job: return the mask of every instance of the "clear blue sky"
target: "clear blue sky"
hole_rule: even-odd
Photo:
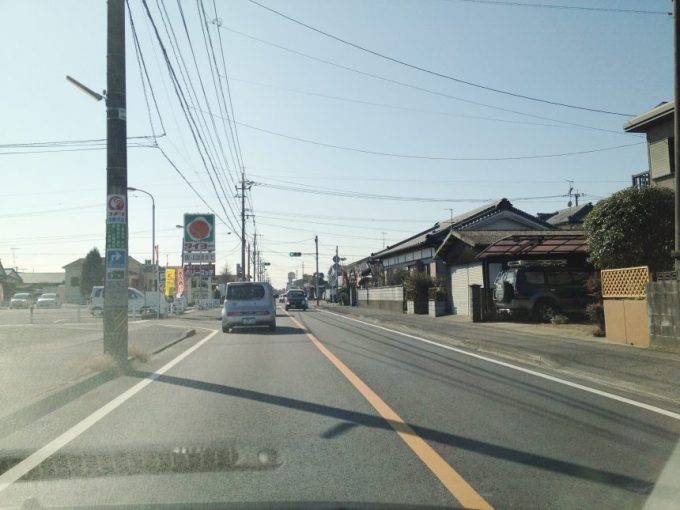
[[[378,58],[292,23],[245,0],[216,0],[236,120],[247,125],[328,144],[394,154],[477,159],[562,154],[645,142],[642,138],[621,133],[627,117],[589,112],[525,100],[457,83]],[[261,0],[266,5],[320,29],[389,56],[463,80],[542,99],[628,114],[639,114],[672,96],[672,20],[669,16],[511,6],[456,0]],[[312,271],[314,256],[291,259],[288,251],[314,252],[314,233],[320,237],[321,269],[327,270],[336,245],[349,260],[361,258],[414,233],[443,218],[481,205],[461,200],[555,196],[567,193],[569,178],[590,202],[628,186],[631,175],[648,169],[645,145],[564,157],[491,161],[450,161],[383,156],[331,148],[285,139],[241,125],[237,127],[247,176],[258,183],[321,187],[352,192],[452,199],[448,202],[408,202],[297,193],[255,185],[251,197],[261,245],[274,284],[282,285],[289,270]],[[1,0],[0,5],[0,116],[0,261],[27,271],[56,271],[94,246],[104,249],[105,150],[12,154],[8,144],[105,138],[105,108],[69,84],[64,75],[70,74],[99,92],[106,87],[106,2],[102,0],[20,1]],[[227,206],[223,213],[184,118],[141,1],[131,0],[132,12],[166,132],[157,142],[225,222],[238,223]],[[129,148],[129,185],[154,193],[157,205],[157,237],[162,263],[179,264],[181,243],[179,225],[185,212],[205,212],[206,208],[156,148]],[[127,27],[128,135],[161,133],[154,109],[154,131],[150,125],[128,19]],[[130,195],[130,255],[142,260],[151,256],[150,200],[144,195]],[[220,114],[195,1],[181,3],[212,113]],[[541,0],[541,4],[663,11],[673,8],[668,0]],[[164,2],[197,93],[203,97],[176,1]],[[240,261],[239,240],[220,223],[217,241],[218,267]],[[325,60],[453,97],[429,93],[334,67],[246,37],[242,33]],[[531,214],[565,207],[567,198],[516,200],[515,205]],[[225,187],[239,176],[229,155],[220,165]],[[469,101],[594,128],[578,127],[473,104]],[[162,21],[156,0],[147,2],[158,25]],[[209,19],[214,19],[213,0],[203,0]],[[215,118],[224,148],[228,147],[220,119]],[[214,44],[219,44],[216,24],[208,25]],[[226,188],[232,205],[234,188]]]

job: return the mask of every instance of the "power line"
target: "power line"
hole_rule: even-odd
[[[519,160],[542,159],[572,156],[594,153],[613,150],[645,144],[647,142],[640,142],[580,151],[550,154],[495,157],[474,157],[468,158],[444,156],[437,156],[406,154],[378,151],[334,144],[327,143],[289,135],[263,128],[241,122],[237,122],[238,125],[257,131],[284,138],[304,143],[336,149],[374,155],[408,159],[431,160],[456,161],[500,161]]]
[[[617,134],[623,136],[633,136],[632,134],[623,132],[620,130],[614,130],[581,124],[533,114],[467,99],[400,81],[364,71],[305,53],[251,35],[226,26],[222,24],[219,28],[223,29],[235,34],[304,58],[335,67],[350,72],[425,93],[495,110],[501,111],[531,118],[539,119],[592,130]]]
[[[256,182],[252,184],[268,188],[292,192],[296,192],[320,195],[325,195],[376,200],[408,201],[413,202],[438,202],[461,203],[486,203],[493,202],[497,198],[445,198],[429,197],[401,196],[377,194],[356,192],[327,188],[292,186]],[[560,198],[568,196],[564,194],[559,195],[539,196],[517,197],[507,199],[511,201],[524,201]]]
[[[214,172],[217,173],[205,141],[200,131],[200,127],[189,111],[189,104],[180,84],[169,56],[161,37],[146,0],[142,2],[158,43],[163,55],[173,86],[175,92],[188,125],[205,170],[209,177],[216,197],[224,213],[230,229],[236,233],[236,230],[216,187],[207,162],[206,161],[206,156],[209,160]],[[172,49],[178,61],[184,63],[181,53],[177,56],[170,32],[174,35],[171,25],[169,29],[162,11],[161,18],[170,41]],[[227,195],[225,195],[225,200],[233,215],[235,214]],[[164,155],[177,171],[180,171],[163,151]],[[207,205],[207,202],[199,195],[202,201]],[[180,173],[188,184],[190,184],[186,178]],[[182,67],[180,64],[180,73],[182,73]],[[197,193],[195,189],[191,186],[192,190]]]
[[[237,229],[234,229],[231,224],[227,224],[223,218],[212,208],[202,196],[193,186],[177,166],[163,150],[161,147],[158,147],[161,153],[170,164],[190,188],[203,203],[216,217],[219,220],[233,233],[240,239]]]
[[[126,4],[130,21],[132,35],[135,48],[135,52],[140,73],[140,77],[149,119],[150,125],[154,138],[156,137],[154,125],[152,117],[146,89],[146,85],[148,85],[149,89],[159,120],[162,131],[161,137],[165,135],[165,129],[163,121],[153,88],[151,83],[143,54],[134,22],[132,11],[129,4],[129,0],[126,0]]]
[[[536,102],[573,109],[597,113],[628,117],[632,117],[633,114],[622,113],[599,109],[575,105],[539,98],[492,87],[463,79],[432,70],[395,58],[344,39],[312,26],[265,5],[260,3],[255,0],[247,0],[251,3],[294,23],[339,42],[359,50],[403,66],[448,80],[484,90],[531,101]]]
[[[177,3],[182,23],[189,46],[192,59],[206,106],[210,110],[210,105],[198,65],[197,59],[182,7],[180,1],[178,0]],[[228,164],[224,153],[224,149],[217,131],[217,127],[214,119],[211,115],[210,120],[215,134],[215,138],[220,149],[219,152],[216,148],[212,133],[205,118],[204,122],[209,139],[218,160],[221,154],[223,162],[228,169]],[[231,193],[227,194],[223,186],[216,168],[213,163],[213,171],[223,194],[228,203]],[[191,85],[191,79],[187,70],[187,79]],[[200,105],[197,95],[195,93],[197,102]],[[232,214],[236,214],[232,207]],[[178,45],[178,52],[181,53]],[[172,27],[171,22],[169,27]]]
[[[268,180],[292,184],[305,184],[305,182],[294,181],[278,179],[275,177],[283,173],[289,173],[300,179],[309,180],[321,180],[363,182],[394,182],[417,183],[482,183],[521,184],[537,184],[535,183],[550,184],[563,183],[565,179],[554,179],[550,180],[532,179],[523,180],[519,179],[499,179],[491,177],[486,179],[435,179],[413,178],[399,178],[345,177],[312,175],[302,174],[297,170],[295,172],[283,170],[276,174],[250,174],[251,177],[268,179]],[[630,183],[630,179],[598,179],[577,179],[581,183]]]
[[[319,93],[306,90],[284,87],[248,80],[233,78],[231,80],[251,85],[275,89],[293,93],[334,100],[364,105],[411,112],[458,118],[522,125],[549,127],[564,129],[592,129],[589,128],[564,124],[559,125],[536,122],[514,120],[454,113],[448,112],[415,108],[398,105],[362,100],[346,97]],[[622,134],[629,135],[623,131],[619,132],[612,131],[613,133],[621,135]]]
[[[626,14],[647,15],[655,15],[672,16],[672,12],[664,11],[654,11],[630,9],[595,7],[574,6],[553,4],[539,4],[510,1],[490,0],[442,0],[448,2],[459,2],[493,5],[499,6],[522,7],[544,8],[562,10],[572,10],[596,12],[605,12]]]

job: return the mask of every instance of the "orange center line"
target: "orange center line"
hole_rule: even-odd
[[[321,343],[321,341],[296,319],[290,314],[286,313],[297,326],[302,329],[308,338],[374,408],[382,418],[386,420],[399,436],[440,481],[456,500],[466,508],[493,510],[492,506],[475,491],[469,483],[456,471],[423,439],[384,401],[346,365]]]

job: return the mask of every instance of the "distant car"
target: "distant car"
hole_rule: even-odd
[[[234,327],[267,326],[271,332],[276,330],[276,308],[274,291],[271,285],[265,282],[231,282],[227,284],[226,295],[221,315],[223,333],[231,333]]]
[[[540,322],[550,322],[552,318],[561,313],[583,312],[588,303],[592,301],[586,286],[590,273],[586,268],[568,267],[566,261],[550,260],[521,260],[508,262],[509,267],[498,274],[494,284],[493,298],[495,307],[498,311],[516,315],[528,315]]]
[[[33,304],[33,296],[29,293],[17,293],[12,297],[10,301],[9,308],[13,309],[22,308],[30,308]]]
[[[301,289],[292,289],[287,292],[285,302],[285,310],[288,310],[292,308],[298,309],[307,310],[308,306],[307,298],[305,292]]]
[[[279,295],[278,301],[281,303],[285,303],[286,297],[286,293],[281,293],[283,294]]]
[[[44,293],[37,298],[36,305],[37,308],[57,308],[61,307],[61,302],[59,296],[55,293]]]

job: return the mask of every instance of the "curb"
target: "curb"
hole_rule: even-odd
[[[151,354],[154,355],[158,354],[182,341],[195,335],[197,330],[193,329],[190,329],[183,334],[179,337],[164,345],[154,350]]]

